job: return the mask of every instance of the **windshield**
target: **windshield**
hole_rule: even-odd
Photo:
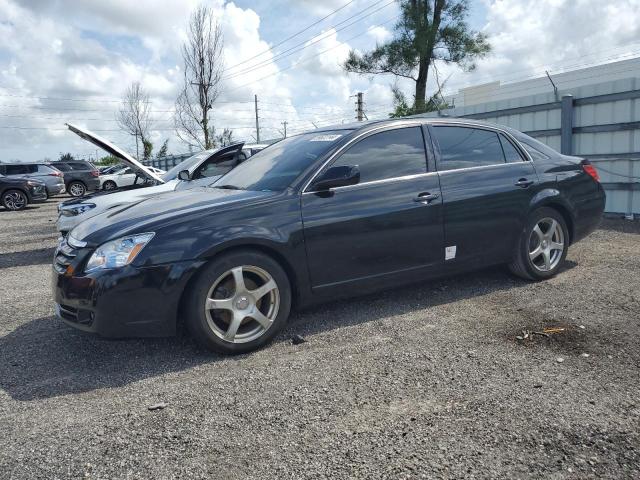
[[[178,173],[183,170],[189,170],[193,167],[205,160],[215,152],[211,150],[205,150],[186,159],[163,174],[161,176],[162,180],[166,182],[176,179],[178,177]]]
[[[282,140],[257,153],[236,167],[217,181],[210,187],[219,188],[231,188],[244,190],[265,191],[280,191],[285,189],[322,155],[326,152],[341,138],[351,132],[350,130],[338,130],[335,131],[314,132],[291,137]]]

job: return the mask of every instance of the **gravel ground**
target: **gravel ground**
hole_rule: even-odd
[[[599,231],[571,248],[566,269],[549,282],[527,283],[494,269],[326,306],[295,315],[288,329],[269,347],[249,355],[227,358],[206,353],[187,338],[109,341],[69,329],[51,315],[50,262],[55,240],[55,201],[17,213],[0,212],[0,478],[374,478],[640,478],[640,227],[637,222],[607,220]],[[564,327],[564,332],[517,341],[523,330],[540,331],[546,327]],[[293,346],[291,336],[300,335],[308,341]],[[166,407],[153,411],[147,408],[162,402]]]

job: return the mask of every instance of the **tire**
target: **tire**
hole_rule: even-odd
[[[24,192],[20,190],[13,189],[3,192],[1,200],[3,205],[5,209],[12,211],[16,211],[23,210],[28,204],[28,197]]]
[[[538,281],[547,279],[556,275],[564,263],[568,250],[570,237],[564,217],[555,209],[547,207],[541,207],[530,214],[525,227],[518,242],[514,256],[514,260],[509,266],[510,272],[524,279]]]
[[[80,197],[85,195],[87,190],[86,186],[83,182],[77,181],[73,181],[68,184],[67,190],[70,195],[74,197]]]
[[[114,181],[108,180],[109,181],[105,181],[103,185],[103,190],[107,191],[111,191],[116,189],[118,188],[116,183]]]
[[[291,287],[287,275],[281,266],[272,258],[262,253],[249,250],[239,250],[220,256],[207,265],[189,289],[185,301],[186,324],[193,337],[207,349],[226,354],[238,354],[253,351],[265,345],[287,324],[291,306]],[[237,287],[240,276],[245,287],[238,291]]]

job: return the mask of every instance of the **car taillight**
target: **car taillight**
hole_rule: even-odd
[[[93,170],[92,172],[91,170],[91,175],[94,177],[98,177],[99,175],[99,171],[97,170]]]
[[[48,174],[50,176],[61,177],[64,175],[60,172],[53,172]]]
[[[582,167],[584,171],[592,177],[595,181],[599,182],[600,180],[599,175],[594,165],[593,165],[586,159],[582,161]]]

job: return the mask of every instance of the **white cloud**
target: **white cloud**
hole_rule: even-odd
[[[392,32],[383,26],[372,26],[367,30],[367,34],[374,39],[377,43],[381,44],[389,40],[392,36]]]

